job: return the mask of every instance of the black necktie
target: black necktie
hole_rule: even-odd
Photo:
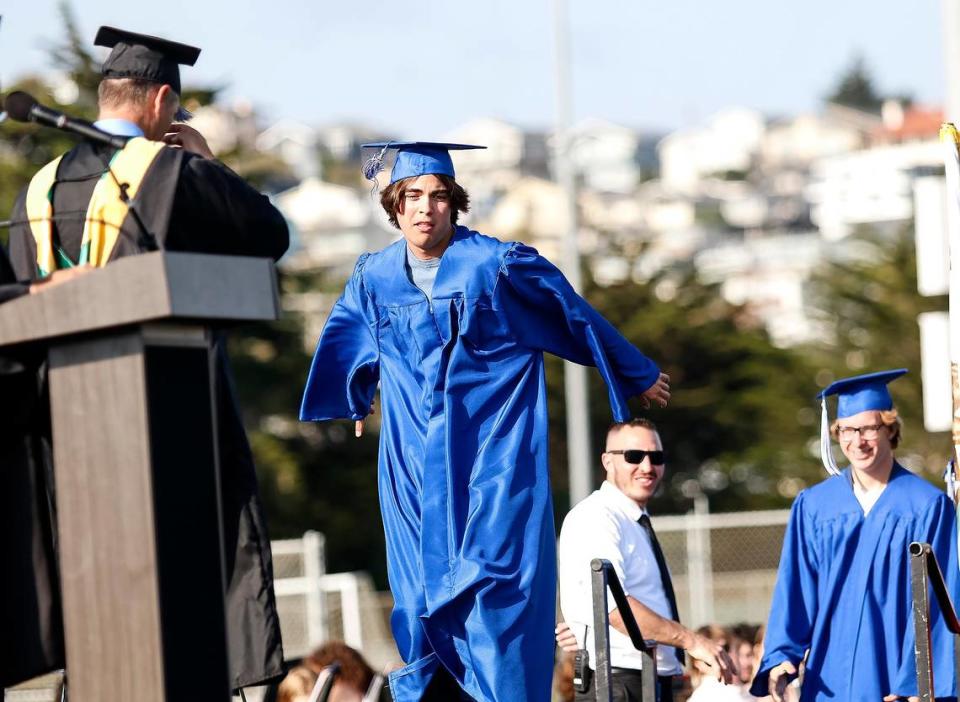
[[[672,619],[679,622],[678,612],[674,590],[663,552],[652,526],[650,518],[647,514],[642,514],[638,521],[640,525],[647,533],[657,564],[660,574],[662,585],[670,606]],[[681,665],[685,664],[685,654],[681,648],[676,648],[676,655]]]

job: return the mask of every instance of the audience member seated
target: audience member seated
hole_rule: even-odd
[[[691,657],[691,682],[693,686],[693,692],[687,702],[741,702],[755,699],[744,691],[741,685],[725,685],[719,681],[703,662]],[[730,650],[731,635],[722,627],[715,625],[707,625],[697,629],[697,633],[723,646],[732,656],[735,652]]]
[[[304,664],[313,671],[315,676],[326,667],[336,663],[340,666],[334,677],[334,682],[327,702],[362,702],[373,680],[375,672],[359,652],[340,641],[330,641],[316,649],[304,659]]]
[[[730,653],[737,666],[741,683],[748,687],[752,680],[755,670],[757,658],[755,656],[757,639],[760,627],[745,623],[740,623],[731,628]]]
[[[308,702],[317,680],[317,673],[304,665],[299,665],[290,669],[278,688],[276,702]]]

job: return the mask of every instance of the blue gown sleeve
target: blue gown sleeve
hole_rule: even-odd
[[[365,290],[363,279],[363,268],[367,258],[366,254],[359,259],[353,274],[347,283],[344,292],[334,306],[320,336],[305,386],[300,413],[301,422],[341,418],[359,420],[369,413],[379,378],[379,352],[376,309]]]
[[[806,532],[807,524],[804,512],[805,493],[801,491],[793,505],[784,538],[783,548],[765,636],[763,657],[750,689],[751,694],[758,697],[768,696],[768,680],[771,669],[785,661],[789,661],[798,667],[810,645],[815,617],[818,605],[816,559],[810,544],[811,535]]]
[[[497,302],[505,313],[509,325],[519,342],[527,347],[551,353],[582,365],[597,367],[607,385],[611,407],[616,421],[627,421],[632,416],[626,400],[645,391],[655,383],[660,373],[658,366],[637,349],[579,295],[556,267],[531,248],[517,243],[505,254],[497,287]]]
[[[946,494],[940,494],[924,516],[917,533],[912,536],[913,540],[930,544],[935,554],[955,608],[960,604],[958,596],[958,568],[956,519],[955,510]],[[947,628],[944,618],[931,592],[930,603],[930,612],[932,656],[934,675],[934,695],[936,699],[956,696],[956,688],[954,654],[954,638]],[[888,691],[905,697],[918,695],[915,662],[915,637],[912,610],[912,593],[909,587],[904,589],[907,602],[903,603],[910,615],[908,623],[904,630],[900,667],[897,673],[895,689]],[[903,559],[907,571],[903,576],[909,580],[909,556]]]

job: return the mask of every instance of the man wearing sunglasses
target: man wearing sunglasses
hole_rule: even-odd
[[[679,624],[671,577],[648,514],[648,505],[665,473],[666,458],[656,426],[647,419],[635,419],[610,427],[601,461],[607,477],[600,488],[574,507],[564,520],[559,540],[559,576],[562,613],[581,650],[578,656],[594,666],[590,561],[596,557],[610,561],[625,591],[632,613],[645,637],[657,641],[657,670],[660,702],[672,702],[672,677],[681,674],[685,653],[704,662],[720,681],[732,683],[737,669],[722,646]],[[609,640],[614,702],[641,699],[641,654],[632,647],[620,613],[611,599]],[[596,699],[589,668],[584,670],[583,683],[577,687],[576,701]]]

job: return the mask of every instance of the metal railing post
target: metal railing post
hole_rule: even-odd
[[[591,570],[593,606],[593,624],[595,647],[595,670],[594,685],[597,702],[610,702],[612,695],[610,680],[611,674],[608,625],[607,574],[603,565],[605,561],[595,558],[591,563]]]
[[[930,617],[930,600],[929,593],[931,586],[945,624],[953,635],[955,675],[960,676],[960,655],[958,651],[960,628],[960,622],[945,582],[935,554],[928,543],[912,542],[909,547],[913,610],[915,634],[915,660],[919,698],[921,702],[934,702],[934,679]]]
[[[656,642],[644,639],[626,597],[619,579],[610,562],[603,559],[592,559],[591,564],[591,573],[593,608],[593,620],[596,662],[595,688],[597,702],[610,702],[612,697],[609,640],[609,618],[607,594],[608,587],[613,596],[625,628],[635,649],[641,652],[642,663],[641,674],[641,702],[657,702],[658,698],[656,661]]]
[[[931,656],[931,644],[929,614],[929,586],[924,548],[929,549],[929,545],[914,542],[909,546],[911,582],[915,636],[915,662],[919,697],[921,702],[933,702],[933,674]]]

